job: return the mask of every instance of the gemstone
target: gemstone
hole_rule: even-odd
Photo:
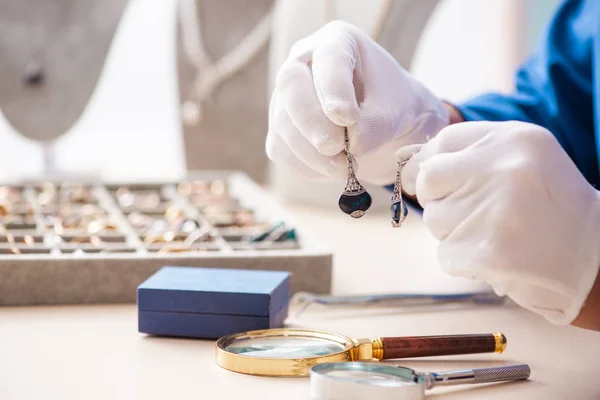
[[[294,228],[286,230],[285,230],[275,237],[273,239],[274,242],[281,242],[292,241],[296,239],[296,233]]]
[[[250,239],[249,242],[253,243],[260,242],[267,240],[274,232],[283,228],[284,228],[284,224],[283,222],[279,222],[275,224],[270,228],[261,234]]]
[[[287,232],[287,239],[290,240],[296,240],[297,236],[296,234],[296,230],[293,228]]]
[[[341,210],[355,218],[359,218],[362,217],[371,205],[372,200],[370,195],[365,191],[356,193],[348,192],[344,192],[340,197],[338,203]]]
[[[398,224],[398,226],[407,215],[408,211],[405,203],[403,202],[396,202],[391,205],[391,209],[392,223],[394,224]]]

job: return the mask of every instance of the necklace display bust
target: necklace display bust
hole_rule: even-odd
[[[247,59],[236,72],[215,87],[211,95],[201,104],[202,116],[198,124],[183,124],[184,136],[186,145],[185,152],[188,168],[193,169],[212,169],[218,166],[243,170],[256,180],[262,182],[266,180],[268,172],[268,159],[265,152],[264,144],[268,127],[267,119],[269,98],[268,77],[268,66],[269,51],[268,42],[253,54],[243,55]],[[240,42],[255,30],[274,4],[276,0],[204,0],[195,2],[198,13],[196,17],[197,29],[201,31],[201,44],[210,59],[217,61],[232,54]],[[198,74],[202,74],[190,60],[185,51],[182,35],[185,31],[180,17],[178,23],[178,75],[181,105],[186,102]]]
[[[19,136],[45,143],[55,142],[53,156],[60,172],[85,168],[113,178],[127,170],[129,179],[135,173],[163,177],[155,160],[162,157],[163,141],[173,139],[165,157],[178,158],[187,169],[242,169],[258,181],[265,179],[268,163],[264,148],[268,110],[267,75],[268,46],[264,45],[246,65],[215,88],[210,99],[203,104],[204,116],[198,125],[189,126],[170,116],[185,100],[196,74],[184,54],[179,33],[181,20],[175,11],[178,1],[174,0],[159,4],[154,0],[3,0],[0,5],[0,142],[20,156],[13,159],[0,152],[0,177],[4,171],[27,170],[33,174],[41,168],[26,168],[24,157],[28,164],[40,164],[40,146]],[[196,1],[201,13],[200,25],[206,50],[214,60],[224,56],[249,33],[270,8],[274,0],[206,1]],[[132,169],[118,159],[132,143],[138,144],[131,161]],[[172,48],[163,38],[171,29],[176,32]],[[170,171],[179,171],[178,162],[168,161]],[[144,85],[138,82],[141,74],[150,78]],[[148,51],[157,40],[156,52]],[[131,75],[131,68],[143,68]],[[155,133],[144,136],[143,132],[149,130]],[[123,142],[114,139],[127,137]],[[100,156],[109,151],[112,155]]]
[[[52,140],[67,132],[80,116],[93,92],[104,65],[104,61],[126,4],[128,0],[1,0],[0,5],[0,109],[10,124],[21,134],[29,138],[41,141]]]

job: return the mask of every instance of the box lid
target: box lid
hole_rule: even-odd
[[[267,316],[287,306],[289,299],[289,272],[279,271],[270,271],[204,268],[168,266],[162,268],[144,282],[138,288],[138,309],[148,311],[161,311],[261,316]]]

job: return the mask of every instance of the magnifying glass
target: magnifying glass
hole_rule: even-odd
[[[530,368],[526,364],[442,372],[418,372],[408,368],[382,364],[359,362],[351,362],[319,364],[311,368],[310,374],[311,380],[311,398],[315,400],[336,400],[371,399],[386,400],[390,399],[399,400],[418,400],[425,399],[425,391],[434,387],[461,384],[470,384],[522,380],[528,379],[530,375]]]
[[[269,376],[301,376],[308,375],[311,367],[318,364],[351,361],[365,361],[432,356],[503,352],[507,344],[506,337],[501,333],[430,336],[395,337],[368,339],[354,339],[334,333],[310,330],[283,328],[252,331],[222,337],[216,343],[216,361],[219,366],[232,371],[247,374]]]

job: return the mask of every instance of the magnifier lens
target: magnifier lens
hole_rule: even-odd
[[[415,385],[416,383],[402,376],[390,375],[391,374],[372,371],[356,370],[334,370],[323,373],[328,377],[349,380],[355,383],[361,383],[370,385],[392,387],[406,386]]]
[[[251,357],[272,358],[303,358],[323,356],[333,354],[345,350],[344,345],[327,339],[292,336],[282,336],[280,337],[262,337],[239,339],[226,346],[226,351],[233,353]]]
[[[325,363],[311,367],[311,398],[315,400],[337,400],[341,399],[348,400],[376,399],[381,400],[424,400],[424,385],[420,382],[417,374],[412,370],[408,368],[373,363],[351,362],[343,362],[339,363]]]

